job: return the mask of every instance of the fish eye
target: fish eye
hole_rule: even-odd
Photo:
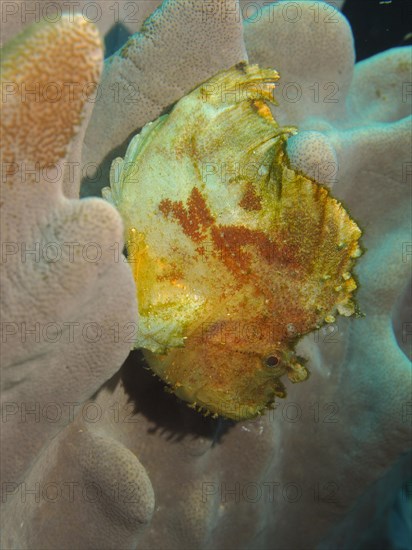
[[[265,365],[269,367],[276,367],[279,363],[280,362],[278,357],[274,355],[269,355],[265,360]]]

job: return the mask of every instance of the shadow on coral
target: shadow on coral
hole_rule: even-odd
[[[146,364],[142,351],[137,350],[131,352],[128,358],[118,373],[106,383],[106,388],[113,392],[117,386],[121,382],[128,397],[128,402],[133,404],[133,414],[142,414],[153,426],[148,430],[148,434],[155,434],[159,432],[166,434],[168,439],[176,441],[181,441],[187,436],[210,439],[211,446],[221,443],[222,438],[236,423],[228,419],[207,417],[191,408],[173,394],[167,391],[165,384],[155,376]]]
[[[105,36],[104,38],[105,52],[105,58],[106,58],[114,54],[127,40],[131,34],[128,28],[120,22],[118,22],[112,26]]]
[[[412,283],[410,280],[403,293],[401,293],[393,308],[392,321],[394,333],[400,348],[408,359],[412,360],[412,347],[411,336],[412,325],[410,321],[412,317]]]
[[[110,180],[110,168],[113,160],[118,157],[124,157],[129,143],[131,139],[135,134],[140,132],[141,128],[139,128],[125,139],[123,143],[113,149],[107,154],[99,165],[94,165],[97,171],[90,176],[86,171],[86,175],[82,178],[80,190],[80,198],[84,198],[92,196],[96,196],[101,197],[101,189],[106,186],[109,186]]]

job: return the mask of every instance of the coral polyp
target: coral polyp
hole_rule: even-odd
[[[258,415],[286,392],[281,378],[285,375],[293,382],[305,381],[309,373],[294,349],[299,338],[339,315],[351,316],[355,310],[353,295],[356,284],[351,272],[361,250],[359,245],[360,229],[326,187],[291,168],[285,148],[289,136],[298,131],[292,127],[279,127],[267,103],[275,103],[273,92],[279,76],[276,71],[242,63],[209,79],[179,101],[170,113],[147,125],[132,139],[124,159],[118,158],[112,164],[110,188],[103,189],[103,196],[117,207],[124,221],[129,259],[136,284],[139,312],[139,331],[135,346],[143,348],[149,365],[180,398],[207,411],[238,420]]]

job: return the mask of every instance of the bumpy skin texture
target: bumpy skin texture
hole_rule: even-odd
[[[93,507],[81,500],[72,505],[60,498],[53,504],[40,500],[45,518],[41,524],[41,506],[32,499],[30,507],[23,503],[20,491],[7,498],[1,515],[6,526],[4,547],[20,548],[63,548],[94,547],[98,530],[108,535],[101,547],[143,548],[294,548],[314,547],[324,537],[323,548],[354,547],[360,536],[349,519],[344,530],[328,533],[351,507],[361,493],[384,473],[410,445],[410,366],[401,348],[407,344],[398,321],[405,314],[401,300],[410,277],[410,257],[402,244],[410,242],[408,182],[410,155],[410,97],[402,98],[402,84],[409,81],[410,48],[394,49],[355,66],[352,79],[353,59],[352,38],[345,19],[337,15],[332,41],[342,35],[341,48],[328,41],[311,55],[316,37],[325,31],[319,24],[308,25],[303,21],[287,25],[284,19],[246,29],[246,45],[251,51],[264,30],[268,39],[261,43],[262,60],[251,56],[251,61],[282,70],[282,81],[299,81],[299,73],[312,74],[309,86],[318,81],[321,89],[336,78],[334,67],[346,68],[337,84],[349,92],[338,96],[339,117],[329,116],[331,105],[314,103],[313,90],[288,110],[287,124],[294,122],[308,131],[321,132],[339,162],[338,171],[329,178],[335,195],[345,199],[349,210],[364,230],[363,242],[369,250],[359,262],[358,276],[361,283],[358,298],[365,319],[340,319],[331,335],[323,331],[302,341],[298,352],[309,359],[312,376],[305,384],[288,386],[289,401],[257,421],[231,424],[207,420],[162,390],[162,385],[143,368],[134,352],[121,370],[93,396],[94,405],[103,411],[97,422],[86,421],[84,413],[54,441],[62,450],[37,452],[19,422],[8,448],[15,462],[27,453],[38,468],[30,479],[27,473],[23,479],[42,483],[81,479],[84,484],[78,453],[97,437],[103,437],[125,457],[125,451],[112,440],[127,447],[145,467],[156,496],[156,508],[149,528],[139,536],[139,529],[150,516],[150,492],[137,464],[135,471],[147,500],[140,513],[125,511],[124,518],[136,517],[137,533],[118,532],[117,504],[107,505],[103,500]],[[33,386],[49,389],[49,381],[37,368]],[[123,286],[118,278],[104,300],[119,296]],[[172,65],[179,46],[171,41],[167,49],[168,64]],[[204,43],[196,43],[196,29],[189,28],[193,50],[201,53]],[[191,89],[200,83],[186,68],[185,79]],[[298,35],[300,46],[298,58],[290,48]],[[54,389],[48,401],[60,400],[61,387]],[[114,478],[119,471],[113,458],[108,460]],[[80,381],[76,395],[91,392]],[[304,152],[295,150],[295,158],[306,162]],[[39,198],[44,213],[48,212],[47,199]],[[295,77],[288,77],[287,66],[295,66]],[[36,428],[36,422],[28,420],[27,432]],[[284,41],[277,41],[279,25],[283,30]],[[54,455],[53,470],[47,469],[47,461]],[[363,517],[370,518],[371,500]],[[62,533],[69,516],[74,522]],[[224,67],[226,60],[203,79]],[[14,268],[13,280],[19,280],[19,271]],[[81,430],[93,433],[83,440]],[[380,501],[391,498],[388,489]],[[28,209],[18,219],[28,219]],[[319,147],[319,159],[327,158]],[[24,392],[17,401],[27,400]],[[53,368],[62,363],[60,355]],[[280,121],[282,108],[275,114]],[[27,529],[30,539],[21,530]],[[104,515],[97,514],[104,507]]]

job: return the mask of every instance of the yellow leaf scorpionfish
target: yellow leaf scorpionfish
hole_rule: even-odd
[[[290,168],[285,145],[297,128],[278,126],[267,104],[274,103],[273,92],[279,76],[276,71],[242,63],[212,78],[178,101],[171,112],[148,124],[131,140],[124,159],[118,158],[112,163],[110,187],[103,190],[103,196],[117,207],[123,219],[129,260],[135,278],[139,313],[136,347],[143,348],[146,359],[152,370],[163,379],[178,397],[205,411],[237,420],[252,418],[263,413],[276,397],[285,397],[284,374],[293,382],[303,381],[309,376],[303,361],[294,351],[299,338],[333,320],[337,313],[348,316],[356,312],[352,294],[357,287],[351,271],[361,252],[358,242],[362,232],[339,202],[331,196],[328,188]]]

